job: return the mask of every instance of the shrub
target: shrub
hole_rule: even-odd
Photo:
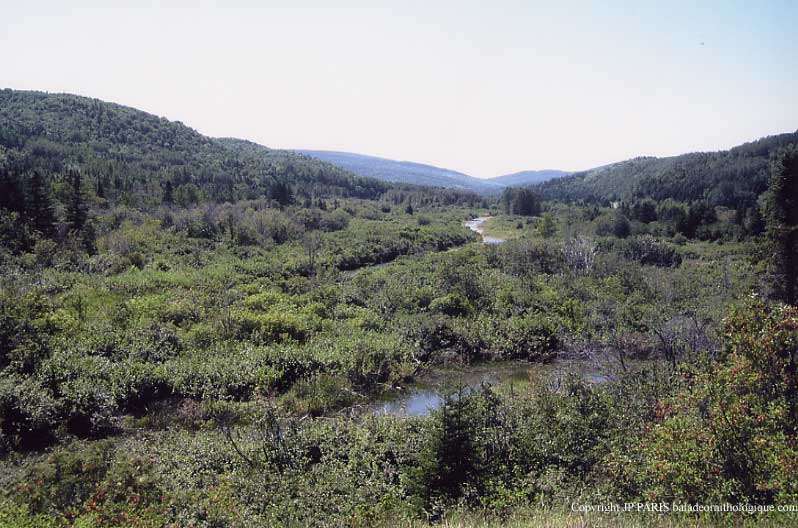
[[[356,397],[347,378],[339,375],[324,373],[319,373],[297,382],[291,388],[281,399],[281,404],[294,414],[317,416],[351,405],[355,401]]]
[[[621,243],[620,252],[622,256],[628,260],[635,261],[645,265],[652,265],[666,267],[678,266],[681,262],[681,257],[672,246],[660,241],[649,235],[643,235],[630,238]]]
[[[450,316],[464,316],[473,313],[473,308],[469,300],[457,293],[452,293],[447,295],[433,299],[429,307],[430,311]]]
[[[50,309],[44,297],[37,294],[16,292],[10,288],[4,288],[0,294],[0,368],[11,367],[14,371],[22,373],[31,373],[39,363],[49,355],[49,348],[44,338],[55,330],[51,320],[48,316]]]
[[[92,442],[81,446],[77,449],[59,449],[50,454],[47,458],[32,465],[27,472],[26,482],[34,482],[38,485],[20,484],[13,492],[15,498],[26,503],[34,512],[54,515],[78,512],[86,500],[94,493],[97,483],[102,480],[109,468],[115,448],[110,440]]]
[[[113,364],[109,359],[99,356],[85,356],[76,350],[57,352],[43,364],[38,373],[41,383],[53,393],[58,405],[58,413],[66,431],[81,436],[95,437],[104,435],[113,429],[112,418],[117,409],[116,401],[117,396],[111,383]]]
[[[402,342],[397,336],[369,331],[355,331],[346,334],[321,338],[312,342],[313,357],[330,369],[334,369],[347,377],[354,386],[363,389],[372,389],[379,383],[392,383],[405,377],[408,372],[410,351],[406,343]]]
[[[306,340],[318,326],[318,322],[314,317],[303,314],[293,313],[278,309],[269,311],[265,313],[256,313],[244,310],[238,311],[233,315],[237,329],[237,337],[248,339],[260,344],[265,344],[292,340],[301,342]]]
[[[59,416],[57,403],[50,393],[33,378],[20,378],[14,375],[0,374],[0,453],[13,449],[23,450],[40,448],[52,443],[55,439],[54,435]]]
[[[60,524],[58,520],[47,514],[35,514],[30,512],[30,507],[26,504],[19,504],[6,500],[0,500],[0,527],[7,528],[58,528]]]
[[[556,326],[544,316],[537,313],[514,316],[499,322],[484,318],[480,321],[482,337],[492,354],[497,357],[511,359],[525,359],[539,361],[545,361],[551,358],[559,344]]]
[[[647,500],[674,500],[686,502],[713,503],[731,502],[755,504],[791,503],[798,499],[798,485],[790,468],[798,467],[798,448],[794,434],[798,427],[798,375],[794,367],[798,352],[798,309],[778,306],[768,310],[761,301],[753,300],[731,311],[725,326],[725,349],[717,359],[685,373],[689,383],[684,391],[656,402],[652,410],[654,424],[635,445],[631,456],[638,464],[629,466],[628,457],[616,452],[619,466],[628,469],[618,480],[630,480],[635,483],[638,493]]]
[[[450,354],[454,355],[467,362],[477,359],[482,353],[484,345],[476,331],[465,321],[457,321],[441,316],[433,317],[407,318],[402,326],[405,340],[409,341],[418,351],[417,359],[425,361],[438,362],[444,359]]]

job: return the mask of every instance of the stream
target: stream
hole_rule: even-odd
[[[466,226],[473,231],[481,235],[483,243],[490,244],[498,244],[506,241],[500,238],[490,236],[484,234],[484,229],[483,224],[491,217],[489,216],[487,217],[478,217],[471,220],[465,222]]]

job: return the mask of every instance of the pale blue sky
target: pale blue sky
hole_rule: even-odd
[[[527,169],[581,169],[639,155],[670,155],[696,150],[718,150],[766,135],[798,129],[798,2],[669,2],[397,1],[393,2],[275,1],[174,2],[52,1],[27,2],[0,0],[0,87],[76,93],[128,105],[183,122],[208,135],[242,137],[273,147],[342,150],[434,164],[484,177]]]

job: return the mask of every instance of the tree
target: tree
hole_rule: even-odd
[[[523,188],[506,188],[502,194],[501,200],[504,209],[507,214],[513,214],[527,216],[534,216],[540,214],[541,208],[539,196],[529,189]]]
[[[96,190],[95,192],[97,197],[105,199],[106,197],[105,189],[105,185],[102,178],[98,178],[96,184]]]
[[[550,213],[545,213],[542,217],[540,222],[538,226],[538,229],[542,237],[547,239],[552,237],[556,234],[557,230],[557,226],[555,221],[553,217]]]
[[[615,237],[620,238],[624,238],[628,237],[631,233],[631,226],[629,221],[623,214],[618,211],[615,215],[612,230]]]
[[[656,204],[653,200],[647,199],[635,203],[632,207],[631,214],[634,219],[644,223],[649,223],[657,220]]]
[[[435,519],[441,512],[436,509],[441,507],[440,503],[462,497],[465,488],[470,484],[476,485],[479,473],[479,463],[481,458],[477,438],[477,428],[475,396],[466,394],[461,388],[456,394],[445,395],[439,411],[433,415],[433,426],[428,433],[429,437],[421,453],[416,485],[421,488],[420,495],[424,498],[425,506]]]
[[[32,173],[30,183],[30,196],[29,201],[30,205],[27,212],[29,220],[35,230],[45,237],[49,237],[53,235],[54,229],[55,218],[47,187],[43,177],[40,172],[37,170]]]
[[[66,215],[66,219],[71,229],[78,231],[82,231],[87,219],[87,208],[82,193],[82,179],[80,171],[74,169],[69,171],[67,176],[69,185],[67,201]]]
[[[6,168],[0,167],[0,209],[5,209],[9,211],[14,211],[20,213],[24,213],[25,207],[25,201],[20,182],[15,171]]]
[[[705,201],[699,201],[691,204],[688,209],[686,221],[681,232],[689,238],[695,238],[699,233],[699,227],[709,225],[717,222],[717,218],[715,210],[712,206]]]
[[[171,205],[174,201],[174,193],[172,181],[167,179],[163,186],[163,190],[162,203],[166,205]]]
[[[776,152],[771,161],[769,190],[765,196],[764,205],[768,237],[772,253],[772,267],[774,279],[774,296],[787,304],[794,305],[798,302],[798,145],[792,145]]]
[[[651,500],[661,499],[699,502],[703,500],[740,501],[755,504],[772,504],[784,496],[796,496],[795,473],[783,470],[798,465],[798,450],[794,447],[798,425],[798,378],[796,372],[796,328],[798,309],[781,305],[769,308],[765,303],[753,298],[734,308],[724,320],[724,346],[714,362],[692,375],[690,383],[676,395],[656,403],[657,424],[646,431],[638,445],[641,451],[631,459],[640,461],[639,474]]]
[[[322,240],[318,232],[319,231],[312,231],[305,234],[302,240],[302,244],[308,258],[308,264],[311,272],[315,274],[316,262],[318,254],[322,244]]]
[[[293,192],[290,185],[283,181],[275,181],[269,188],[268,197],[278,202],[281,206],[290,205],[293,201]]]

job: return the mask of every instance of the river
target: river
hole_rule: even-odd
[[[488,216],[486,217],[478,217],[471,220],[465,222],[466,226],[473,231],[481,235],[483,243],[490,244],[498,244],[506,241],[500,238],[490,236],[484,234],[485,229],[483,225],[487,220],[492,217]]]

